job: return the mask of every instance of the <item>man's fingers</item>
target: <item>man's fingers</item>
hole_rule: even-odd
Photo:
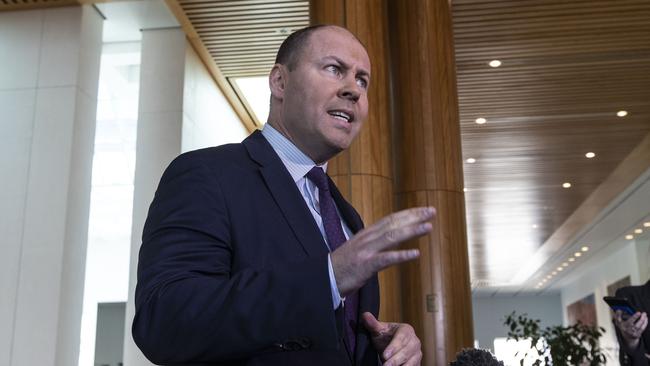
[[[373,314],[369,312],[362,313],[362,321],[365,328],[372,334],[370,335],[374,337],[382,335],[382,332],[385,330],[381,322],[376,319]]]
[[[421,364],[422,356],[422,352],[420,351],[415,355],[410,359],[410,360],[403,364],[403,366],[420,366]]]
[[[392,366],[403,365],[409,361],[420,353],[420,343],[413,330],[410,326],[402,324],[399,327],[385,351],[383,355],[386,360],[385,365]]]
[[[373,272],[378,272],[383,269],[393,265],[412,260],[418,258],[420,253],[418,249],[412,249],[410,250],[399,250],[382,252],[377,254],[374,259],[373,268],[374,266]]]
[[[631,316],[626,320],[624,320],[624,324],[625,323],[628,325],[634,325],[641,316],[641,312],[637,312]]]
[[[378,233],[375,234],[368,245],[371,248],[376,251],[380,251],[392,248],[403,242],[429,233],[432,229],[432,224],[428,222],[418,223],[403,227]]]
[[[380,232],[389,231],[402,227],[431,220],[435,214],[435,208],[431,207],[418,207],[404,210],[391,214],[381,219],[375,224],[370,227]]]
[[[637,325],[638,329],[642,332],[644,331],[648,324],[648,319],[646,314],[644,312],[643,315]]]

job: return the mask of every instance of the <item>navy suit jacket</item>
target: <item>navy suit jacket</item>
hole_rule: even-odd
[[[149,211],[143,234],[138,267],[138,279],[135,298],[136,313],[132,329],[135,342],[151,361],[158,364],[209,365],[351,365],[376,365],[379,357],[362,325],[358,331],[356,355],[350,355],[343,344],[342,309],[333,310],[327,260],[328,251],[320,231],[295,183],[279,158],[259,130],[239,144],[232,144],[185,153],[176,158],[164,172]],[[359,312],[370,311],[377,317],[379,307],[378,282],[375,275],[359,292]],[[362,220],[330,181],[333,196],[343,218],[354,233],[362,228]]]

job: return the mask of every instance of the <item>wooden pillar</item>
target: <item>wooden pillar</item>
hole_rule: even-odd
[[[451,13],[448,0],[413,0],[409,1],[390,1],[388,8],[393,66],[392,72],[395,113],[394,131],[395,135],[397,204],[400,209],[416,206],[434,206],[438,210],[432,234],[409,244],[420,249],[421,258],[402,267],[403,316],[405,321],[414,325],[423,342],[425,355],[422,365],[446,365],[460,349],[472,346],[473,340],[471,300],[464,203],[462,161]]]
[[[387,8],[384,0],[312,0],[310,4],[310,18],[312,24],[334,24],[342,26],[354,33],[365,46],[369,54],[371,62],[371,78],[369,94],[369,117],[351,148],[329,161],[328,172],[344,195],[360,213],[366,224],[371,224],[392,212],[394,208],[393,173],[393,163],[391,157],[391,124],[388,35],[387,19]],[[379,273],[381,297],[380,319],[386,321],[402,321],[399,268],[390,268]]]

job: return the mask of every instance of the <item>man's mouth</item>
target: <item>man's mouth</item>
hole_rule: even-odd
[[[346,122],[350,123],[353,119],[354,116],[351,113],[338,110],[332,110],[327,113],[335,118],[340,119]]]

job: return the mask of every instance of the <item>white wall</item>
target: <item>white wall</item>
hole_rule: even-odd
[[[102,18],[90,5],[42,10],[0,13],[0,77],[0,178],[3,188],[0,192],[0,235],[1,240],[0,277],[0,365],[73,365],[77,360],[82,299],[93,143],[102,29]]]
[[[228,102],[202,62],[192,47],[187,45],[185,61],[185,76],[183,102],[182,152],[229,143],[240,142],[249,134],[247,130]]]
[[[519,314],[527,313],[531,319],[540,319],[542,327],[562,324],[562,310],[561,306],[560,295],[542,295],[538,296],[532,295],[506,296],[484,297],[473,297],[474,338],[479,341],[479,348],[489,349],[494,351],[494,338],[501,337],[507,337],[507,329],[503,324],[506,316],[515,311]]]

